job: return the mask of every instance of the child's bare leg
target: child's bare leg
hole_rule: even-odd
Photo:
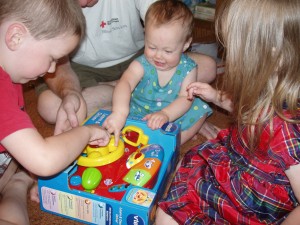
[[[33,179],[24,172],[20,172],[15,174],[14,174],[5,187],[1,193],[0,208],[0,224],[16,224],[29,225],[29,220],[27,210],[27,195],[28,189],[33,185]]]
[[[209,139],[213,139],[216,138],[218,133],[221,129],[213,124],[207,121],[205,121],[198,133],[200,134],[209,140]]]
[[[178,224],[172,217],[167,214],[159,207],[158,207],[156,211],[156,215],[155,224],[160,225],[178,225]]]
[[[181,134],[181,145],[193,138],[199,131],[205,122],[207,118],[207,114],[205,114],[199,121],[187,130],[182,131]]]

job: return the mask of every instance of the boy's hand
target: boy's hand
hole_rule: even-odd
[[[88,125],[91,131],[91,138],[89,144],[99,146],[105,146],[109,143],[110,137],[110,136],[109,132],[102,127],[98,125]]]
[[[126,120],[127,117],[123,115],[120,113],[112,112],[106,119],[103,124],[103,127],[107,129],[108,132],[112,134],[113,132],[115,139],[115,146],[117,146],[119,141],[121,130],[124,127]]]
[[[163,125],[164,124],[169,121],[169,117],[168,116],[165,112],[161,111],[159,111],[154,113],[146,115],[146,116],[142,119],[147,121],[147,126],[151,129],[153,130],[161,128]]]
[[[56,122],[55,126],[54,135],[56,135],[62,133],[80,125],[81,121],[82,123],[86,117],[86,104],[82,96],[77,93],[73,93],[68,95],[64,98],[63,99],[60,108],[58,109]]]

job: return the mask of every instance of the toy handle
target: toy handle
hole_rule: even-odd
[[[142,129],[138,127],[131,125],[124,127],[122,131],[122,135],[124,142],[132,146],[136,147],[140,145],[141,144],[145,145],[148,144],[149,138],[147,135],[145,135]],[[138,134],[138,138],[135,143],[127,138],[127,134],[131,132],[134,132]]]

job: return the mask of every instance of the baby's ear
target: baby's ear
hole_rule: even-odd
[[[19,23],[14,23],[10,25],[9,24],[5,37],[5,41],[8,48],[13,51],[17,50],[21,44],[25,37],[28,32],[26,28],[23,24]]]
[[[183,52],[185,52],[189,47],[192,41],[192,37],[190,37],[185,43],[184,45]]]

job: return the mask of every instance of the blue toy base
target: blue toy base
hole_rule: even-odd
[[[177,163],[180,143],[179,136],[180,134],[178,125],[171,123],[167,124],[160,130],[152,130],[148,128],[145,122],[138,118],[128,118],[125,126],[134,126],[138,127],[149,137],[148,144],[152,145],[156,148],[160,147],[164,150],[161,164],[153,182],[149,185],[141,186],[137,183],[130,184],[125,182],[118,184],[119,180],[113,181],[107,185],[108,192],[95,191],[94,193],[79,188],[75,188],[70,184],[71,178],[75,177],[72,182],[77,183],[76,179],[82,179],[76,175],[81,168],[76,161],[61,173],[52,177],[38,179],[38,184],[40,200],[40,208],[44,211],[88,224],[119,225],[146,225],[153,224],[155,218],[156,202],[163,195],[169,177],[174,170]],[[84,123],[87,124],[97,124],[101,125],[110,113],[109,111],[99,110]],[[112,163],[115,169],[119,169],[118,174],[123,174],[125,161],[121,159]],[[100,182],[107,181],[108,171],[101,171],[102,181],[100,181],[99,187],[104,184]],[[143,151],[142,152],[134,155],[137,159]],[[125,181],[129,182],[126,177]]]

